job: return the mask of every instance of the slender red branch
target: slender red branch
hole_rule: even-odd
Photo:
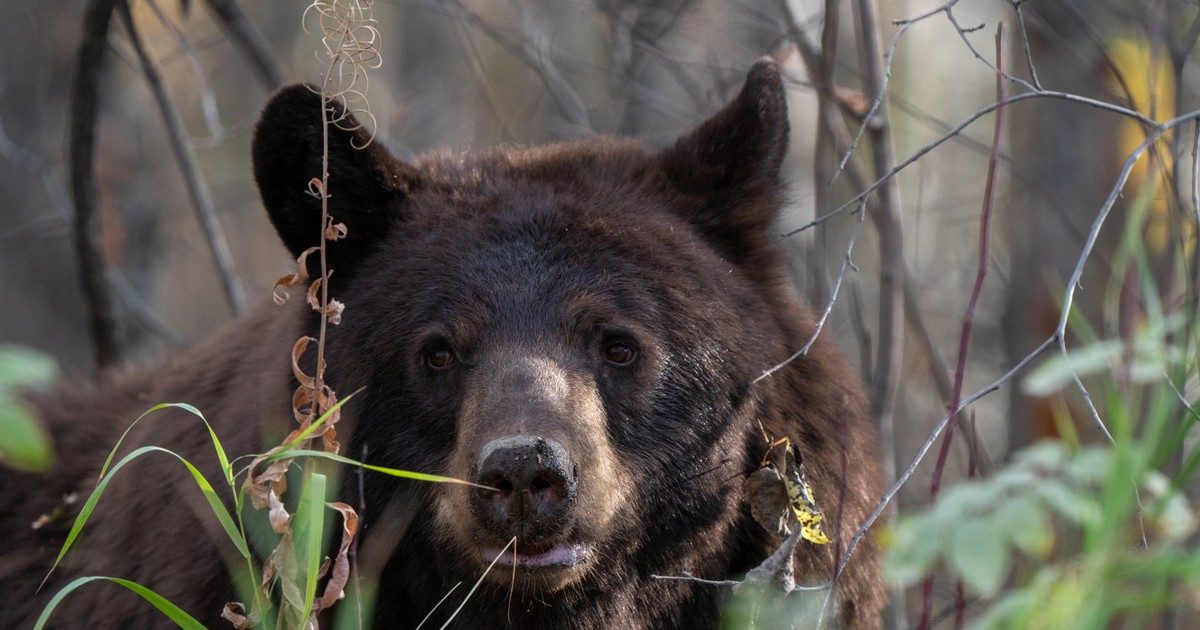
[[[980,219],[979,254],[976,278],[963,316],[952,396],[947,405],[947,409],[954,410],[960,407],[962,388],[976,309],[987,272],[989,251],[989,231],[1000,145],[1002,140],[1004,117],[1004,107],[999,107],[996,111],[992,149],[988,165]],[[933,471],[931,483],[931,497],[935,502],[939,493],[942,479],[956,422],[950,421],[943,436]],[[925,579],[922,590],[923,607],[919,627],[926,630],[930,626],[932,607],[933,575],[929,574]],[[996,40],[997,68],[996,77],[997,100],[1002,102],[1005,98],[1005,82],[1003,72],[1002,25],[997,29]],[[956,600],[956,624],[961,621],[962,589],[958,588]]]

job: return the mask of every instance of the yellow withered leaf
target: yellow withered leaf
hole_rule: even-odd
[[[801,537],[815,544],[827,544],[831,542],[822,527],[823,516],[804,474],[802,459],[787,437],[772,441],[763,431],[767,444],[767,455],[757,470],[746,479],[744,485],[752,516],[765,529],[777,537],[785,537],[791,533],[789,523],[794,516],[801,529]]]
[[[782,476],[783,482],[786,488],[790,506],[802,529],[801,535],[804,539],[816,544],[829,544],[830,540],[822,529],[823,514],[817,505],[811,488],[805,478],[801,464],[797,459],[794,447],[789,442],[784,449],[784,470]]]

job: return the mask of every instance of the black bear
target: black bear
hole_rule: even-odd
[[[343,412],[344,453],[374,464],[473,480],[496,490],[406,481],[368,473],[343,475],[341,495],[350,505],[365,505],[359,560],[365,573],[376,576],[375,627],[415,627],[458,582],[472,583],[515,535],[517,567],[507,553],[453,621],[458,627],[693,628],[716,626],[727,593],[714,586],[651,577],[687,573],[706,578],[735,577],[768,557],[778,543],[752,519],[743,497],[743,481],[765,456],[764,434],[789,437],[802,455],[816,498],[826,506],[825,528],[841,545],[800,544],[795,557],[799,582],[828,581],[836,554],[881,495],[880,458],[859,382],[831,342],[819,337],[809,354],[762,380],[756,378],[807,342],[814,322],[796,300],[772,225],[784,196],[780,172],[789,137],[784,89],[774,61],[756,62],[736,100],[667,148],[655,151],[633,140],[594,138],[562,145],[432,156],[404,163],[359,131],[330,127],[330,214],[348,227],[348,236],[329,245],[332,293],[346,305],[343,321],[328,333],[329,381],[342,394],[361,390]],[[65,564],[35,597],[74,514],[62,496],[90,492],[107,451],[131,420],[154,403],[186,400],[207,414],[233,457],[269,448],[291,420],[291,345],[319,323],[302,299],[286,307],[265,304],[188,353],[151,369],[106,374],[95,383],[63,383],[51,394],[30,395],[61,456],[57,468],[39,477],[0,470],[0,627],[26,626],[65,580],[82,575],[118,576],[146,584],[215,628],[224,603],[238,599],[225,563],[232,548],[178,462],[145,458],[117,476]],[[321,97],[303,85],[282,90],[266,107],[253,142],[254,171],[265,206],[286,247],[296,256],[320,240],[320,203],[307,189],[321,169]],[[63,623],[145,628],[166,622],[151,606],[113,584],[92,584],[68,597],[53,618]],[[884,600],[876,547],[868,537],[840,579],[835,615],[852,627],[877,626]],[[129,444],[159,444],[183,453],[213,479],[220,475],[205,431],[180,411],[136,428]],[[465,587],[428,620],[440,626],[461,600]],[[34,529],[35,518],[56,513],[63,517]]]

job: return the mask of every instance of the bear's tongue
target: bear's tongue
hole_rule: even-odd
[[[559,544],[546,548],[526,547],[518,543],[515,560],[518,567],[569,567],[580,563],[586,555],[586,549],[583,545],[577,543]],[[512,566],[514,562],[514,554],[511,549],[501,554],[499,548],[483,548],[482,553],[483,562],[496,564],[502,566]]]

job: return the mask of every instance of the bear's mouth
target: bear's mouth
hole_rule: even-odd
[[[489,564],[494,563],[498,566],[510,567],[514,566],[518,569],[565,569],[577,566],[585,561],[588,555],[588,547],[580,543],[559,543],[551,545],[530,545],[517,543],[515,553],[511,548],[504,550],[498,547],[484,547],[480,550],[483,562]]]

